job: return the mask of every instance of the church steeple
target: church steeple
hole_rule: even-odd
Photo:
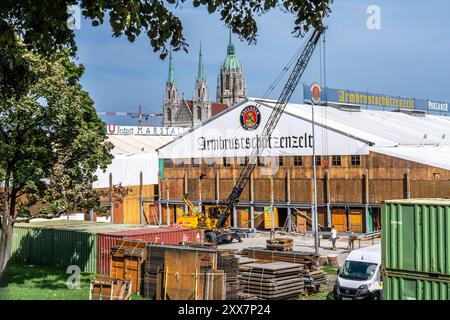
[[[235,53],[235,49],[231,39],[232,35],[231,28],[229,30],[229,38],[227,50],[227,54],[230,55],[234,55]]]
[[[163,126],[171,126],[175,120],[178,110],[178,104],[179,104],[177,87],[175,81],[174,71],[171,52],[169,54],[169,65],[168,76],[165,89],[163,111]]]
[[[197,80],[201,82],[205,80],[205,76],[203,60],[202,52],[201,47],[201,42],[200,44],[199,58],[198,65],[198,69]]]
[[[173,68],[172,55],[170,50],[169,57],[169,65],[168,78],[167,82],[171,84],[173,84],[175,83],[174,70]]]
[[[235,53],[235,48],[232,42],[231,27],[229,33],[227,49],[227,55],[221,67],[220,73],[218,77],[216,97],[217,101],[231,106],[245,99],[247,95],[245,82],[241,64]]]
[[[211,104],[209,99],[204,68],[202,51],[201,48],[201,42],[200,44],[198,67],[197,77],[195,83],[195,90],[193,100],[192,114],[193,116],[193,125],[200,123],[210,118],[211,116]]]

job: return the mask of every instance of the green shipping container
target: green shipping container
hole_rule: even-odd
[[[30,228],[20,228],[13,227],[13,236],[11,254],[11,261],[19,263],[26,263],[30,254]]]
[[[395,273],[389,273],[384,275],[383,280],[383,300],[450,300],[450,277],[439,279],[423,276],[417,274]]]
[[[13,238],[11,254],[11,261],[22,263],[30,263],[50,266],[65,270],[68,266],[73,265],[79,266],[82,272],[93,273],[97,273],[98,263],[98,234],[103,233],[127,230],[150,228],[158,228],[155,226],[148,226],[125,224],[114,224],[86,221],[64,220],[53,220],[49,221],[45,221],[26,223],[15,223],[13,230]]]
[[[401,200],[390,200],[385,202],[382,208],[382,265],[389,272],[393,271],[421,273],[428,276],[450,276],[450,200],[446,199],[405,199]]]
[[[97,246],[97,235],[93,233],[83,232],[72,230],[68,230],[23,226],[15,226],[13,230],[13,242],[11,256],[11,260],[15,262],[28,263],[51,266],[60,269],[67,269],[68,266],[75,265],[79,267],[82,272],[93,273],[97,273]]]

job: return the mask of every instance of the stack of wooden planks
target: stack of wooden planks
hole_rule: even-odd
[[[272,240],[267,240],[266,248],[270,250],[287,251],[292,251],[293,249],[294,243],[292,238],[276,238]]]
[[[272,262],[270,263],[256,263],[241,265],[240,268],[240,281],[243,285],[243,294],[254,295],[261,299],[291,299],[296,298],[304,291],[304,281],[301,273],[302,265],[293,263],[283,262]]]
[[[238,294],[239,288],[239,277],[238,279],[239,271],[239,267],[238,258],[235,254],[234,250],[218,250],[218,259],[217,268],[224,271],[226,275],[226,300],[232,300],[236,299]]]
[[[147,252],[145,242],[133,240],[124,240],[120,239],[116,241],[116,247],[111,249],[110,262],[110,277],[129,281],[131,284],[132,293],[140,294],[142,289],[143,271],[143,264],[146,258]]]
[[[264,248],[250,247],[243,249],[242,254],[250,258],[252,258],[274,262],[275,261],[281,261],[286,262],[303,264],[306,269],[314,270],[319,256],[312,253],[303,252],[297,251],[289,251],[283,252],[275,251]]]
[[[156,293],[157,283],[159,275],[164,269],[164,258],[165,250],[163,246],[155,246],[147,246],[147,258],[144,265],[144,272],[143,291],[144,297],[151,299],[156,299]]]
[[[129,300],[131,293],[131,285],[129,281],[125,280],[99,276],[92,280],[90,286],[90,300]]]
[[[319,289],[321,284],[326,284],[328,280],[327,279],[327,273],[322,270],[317,270],[313,271],[310,271],[304,274],[303,275],[305,285],[305,289],[306,289],[311,292],[317,292]]]

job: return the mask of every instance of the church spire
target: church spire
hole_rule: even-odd
[[[202,52],[201,47],[201,42],[200,45],[199,58],[198,65],[198,69],[197,80],[201,82],[204,80],[205,80],[205,76],[203,60]]]
[[[172,55],[170,50],[169,57],[169,64],[168,79],[168,83],[173,84],[175,83],[174,70],[173,68]]]
[[[234,55],[235,53],[235,49],[233,44],[231,40],[232,38],[232,32],[230,27],[229,32],[229,38],[227,50],[227,54],[230,55]]]

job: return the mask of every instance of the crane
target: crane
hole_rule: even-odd
[[[160,118],[164,115],[160,113],[152,113],[154,114],[147,113],[142,113],[142,109],[140,104],[137,112],[107,112],[101,111],[97,112],[97,115],[102,116],[128,116],[132,118],[137,118],[138,120],[137,125],[139,126],[151,124],[155,124],[159,126],[161,125],[161,121],[160,119],[156,121],[148,122],[149,117],[150,118]],[[143,121],[144,117],[146,121]]]
[[[234,208],[237,204],[244,189],[249,180],[251,175],[257,164],[257,160],[262,154],[265,148],[254,148],[249,158],[249,160],[241,171],[240,175],[228,197],[223,200],[216,206],[210,209],[209,216],[217,219],[214,230],[207,230],[205,237],[208,242],[221,243],[230,242],[234,239],[241,240],[237,233],[224,228],[227,220]],[[269,139],[284,111],[286,106],[298,84],[302,75],[306,68],[317,44],[323,32],[323,29],[315,29],[298,59],[267,121],[261,132],[262,141]]]

